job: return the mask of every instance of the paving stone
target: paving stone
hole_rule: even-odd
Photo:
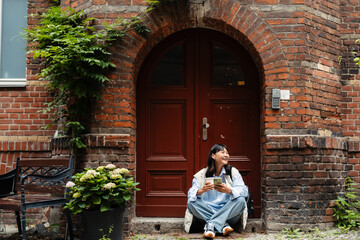
[[[360,231],[344,231],[334,228],[335,229],[326,230],[322,231],[317,229],[311,232],[287,233],[247,233],[232,233],[225,237],[217,235],[215,239],[219,239],[256,240],[286,240],[290,239],[309,240],[360,240]],[[167,234],[140,234],[128,237],[126,240],[185,240],[187,239],[192,240],[197,240],[204,239],[201,233],[188,234],[182,233],[171,233]]]

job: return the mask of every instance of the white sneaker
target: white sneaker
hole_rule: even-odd
[[[211,238],[211,239],[215,238],[215,234],[214,225],[212,222],[210,222],[206,224],[204,228],[204,231],[203,236],[206,238]]]
[[[227,223],[226,222],[222,230],[223,237],[224,236],[225,236],[229,234],[231,232],[235,230]]]

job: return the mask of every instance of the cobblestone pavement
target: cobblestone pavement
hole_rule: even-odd
[[[338,229],[324,230],[324,231],[316,229],[310,232],[284,231],[281,233],[270,233],[266,234],[260,233],[232,233],[226,237],[219,235],[214,239],[225,239],[248,240],[285,240],[289,239],[310,240],[360,240],[360,231],[346,231]],[[127,240],[187,240],[185,239],[193,240],[197,240],[204,239],[200,233],[196,234],[190,234],[172,233],[174,234],[158,235],[137,235],[127,238]]]
[[[274,233],[240,233],[234,232],[230,234],[226,237],[219,235],[216,236],[215,240],[219,239],[220,240],[288,240],[292,239],[299,240],[360,240],[360,230],[354,231],[346,231],[335,228],[328,230],[321,230],[315,229],[309,232],[302,232],[299,230],[283,230],[282,232]],[[189,234],[184,233],[186,232],[176,232],[168,234],[152,234],[154,235],[141,234],[127,237],[123,240],[204,240],[204,239],[201,233]],[[60,240],[65,238],[58,232],[48,232],[45,234],[40,234],[30,235],[29,233],[28,240]],[[19,240],[23,238],[17,233],[10,235],[0,235],[0,239],[13,240]]]

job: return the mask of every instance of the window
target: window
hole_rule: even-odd
[[[153,74],[151,85],[154,86],[178,86],[183,84],[183,46],[180,45],[169,51],[161,60],[158,64]]]
[[[22,33],[27,26],[27,0],[0,0],[0,87],[24,87],[26,84],[26,41]]]
[[[216,46],[214,46],[213,51],[213,85],[219,87],[230,87],[241,86],[245,85],[245,79],[243,70],[239,64],[239,63],[231,53],[226,50]]]

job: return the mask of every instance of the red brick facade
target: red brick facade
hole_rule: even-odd
[[[214,29],[232,37],[247,49],[256,63],[261,77],[261,112],[262,218],[268,230],[280,230],[294,225],[306,228],[314,226],[325,227],[332,224],[332,205],[338,194],[343,192],[344,179],[348,174],[360,182],[359,167],[360,152],[359,135],[360,104],[358,68],[354,65],[351,53],[359,48],[355,40],[360,37],[359,23],[360,3],[355,0],[206,0],[204,5],[180,3],[163,7],[147,14],[140,14],[150,31],[146,36],[131,32],[111,49],[113,62],[119,67],[109,75],[112,81],[102,92],[102,99],[93,106],[91,117],[91,133],[86,136],[88,149],[79,156],[80,166],[94,167],[107,162],[115,162],[136,172],[136,110],[136,81],[142,63],[149,52],[159,41],[178,31],[197,27]],[[49,115],[37,113],[52,96],[47,93],[43,82],[37,80],[35,76],[39,68],[37,61],[28,56],[27,88],[0,89],[0,119],[1,173],[10,170],[17,156],[50,156],[55,153],[49,142],[55,130],[41,130],[48,121]],[[99,24],[106,21],[111,22],[120,17],[127,17],[138,14],[146,8],[144,1],[92,0],[64,0],[63,5],[86,11],[90,17],[95,17]],[[283,100],[279,110],[271,109],[271,93],[274,88],[290,90],[290,100]],[[30,12],[34,11],[37,3],[42,9],[47,7],[46,1],[30,0]],[[131,209],[128,221],[136,214]],[[344,56],[340,65],[338,60],[339,56]]]
[[[342,100],[342,122],[343,136],[349,140],[348,162],[350,166],[349,172],[349,176],[353,177],[356,181],[360,182],[359,167],[359,160],[360,154],[359,138],[360,134],[359,127],[359,110],[360,106],[359,89],[359,70],[353,61],[354,53],[359,50],[359,45],[354,42],[358,39],[359,31],[359,27],[360,3],[357,1],[348,1],[342,1],[341,8],[341,53],[342,57],[341,66]]]
[[[45,89],[45,83],[38,80],[36,75],[39,71],[38,60],[34,60],[30,54],[27,57],[27,83],[25,88],[0,88],[0,155],[1,163],[0,172],[3,173],[13,168],[16,158],[20,156],[25,157],[34,157],[38,156],[47,157],[51,157],[51,152],[49,152],[50,146],[49,142],[54,132],[55,127],[51,130],[43,130],[42,127],[49,123],[49,114],[37,113],[44,107],[44,103],[51,101],[51,96]],[[29,0],[28,9],[28,14],[35,14],[48,8],[50,5],[47,0]],[[37,20],[35,18],[27,20],[30,28]]]

